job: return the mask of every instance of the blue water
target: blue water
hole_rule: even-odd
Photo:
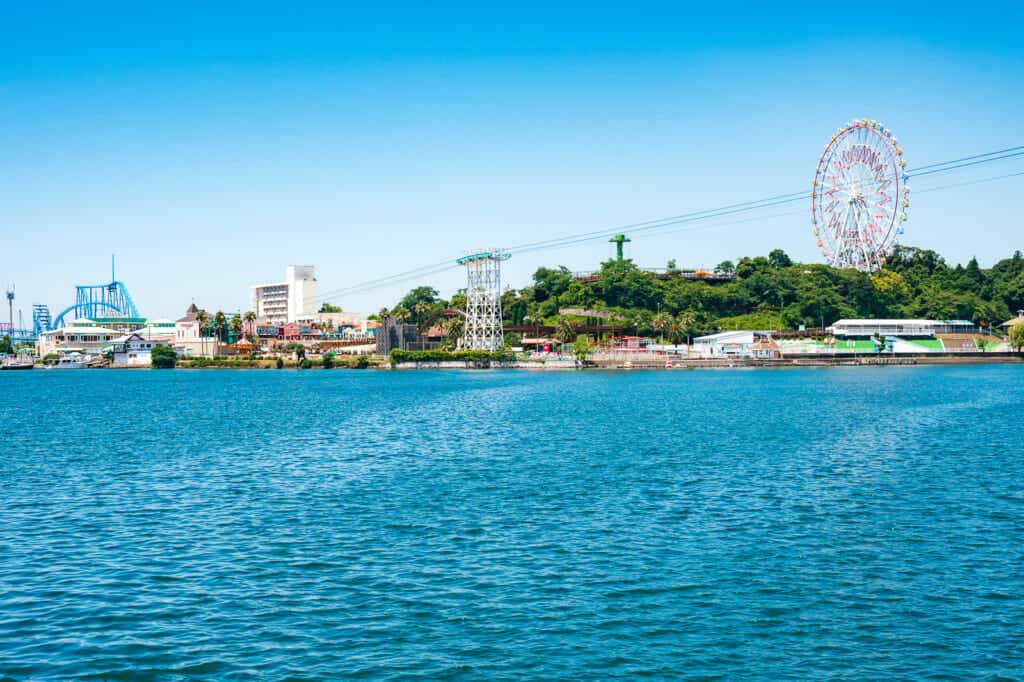
[[[0,373],[0,680],[200,680],[745,678],[996,679],[1024,676],[1024,366],[646,372],[96,371]]]

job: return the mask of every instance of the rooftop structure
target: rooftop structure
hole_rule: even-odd
[[[828,329],[837,337],[870,337],[874,336],[915,337],[933,337],[937,334],[966,334],[978,332],[978,328],[972,321],[966,320],[890,319],[840,319]]]
[[[1008,330],[1013,327],[1020,324],[1024,324],[1024,310],[1018,310],[1015,318],[1008,320],[1000,325],[999,326],[1004,329]]]
[[[286,271],[286,277],[283,282],[255,285],[251,287],[251,307],[260,321],[276,325],[282,325],[296,321],[301,317],[315,314],[319,306],[319,284],[315,277],[314,266],[290,265]]]

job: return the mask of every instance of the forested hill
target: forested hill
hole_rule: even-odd
[[[754,327],[795,328],[802,324],[813,328],[846,317],[906,317],[940,319],[967,319],[982,323],[1000,323],[1024,306],[1024,258],[1019,251],[988,269],[981,269],[976,260],[952,268],[934,251],[901,246],[888,260],[884,269],[873,274],[833,268],[827,265],[794,263],[779,249],[765,257],[743,258],[737,263],[723,262],[715,271],[736,274],[735,280],[721,283],[653,275],[628,261],[603,263],[599,276],[591,281],[576,280],[567,268],[538,268],[532,286],[503,296],[505,318],[513,323],[554,318],[562,307],[615,310],[640,327],[648,327],[658,312],[683,317],[694,333],[723,328]]]
[[[837,269],[821,264],[794,263],[779,249],[764,257],[744,258],[735,263],[723,262],[714,271],[735,275],[735,279],[719,283],[682,278],[671,261],[668,270],[657,275],[637,267],[630,260],[604,262],[595,277],[578,280],[566,267],[537,269],[531,285],[518,290],[507,290],[502,297],[504,316],[508,324],[555,324],[562,308],[605,310],[641,332],[662,329],[670,324],[681,333],[696,334],[722,329],[819,327],[845,317],[902,317],[940,319],[965,319],[986,324],[999,324],[1024,307],[1024,257],[1019,251],[985,270],[973,259],[965,265],[951,266],[935,251],[900,246],[877,273]],[[464,307],[464,293],[444,302],[429,286],[411,290],[395,309],[402,316],[417,322],[441,307]]]

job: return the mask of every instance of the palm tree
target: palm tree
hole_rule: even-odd
[[[682,311],[672,322],[671,328],[672,330],[673,343],[676,343],[684,337],[688,338],[695,320],[694,315],[689,311]]]
[[[253,327],[257,317],[256,313],[252,310],[248,310],[243,314],[242,318],[249,328],[250,326],[249,332],[253,331],[252,327]]]
[[[458,345],[464,334],[464,318],[460,315],[455,315],[446,319],[443,325],[445,332],[445,336],[443,344],[446,350],[454,350]]]
[[[242,317],[237,313],[232,316],[228,325],[230,331],[234,334],[236,341],[241,335],[243,324]]]
[[[669,330],[673,323],[673,318],[668,312],[661,312],[654,317],[652,323],[653,328],[660,333],[663,339],[665,332]]]
[[[406,322],[411,318],[412,314],[407,308],[399,306],[391,311],[391,316],[400,322]]]
[[[223,311],[218,310],[214,316],[213,325],[217,332],[218,338],[222,343],[224,340],[224,332],[227,325],[227,319]]]
[[[203,331],[206,327],[209,320],[209,314],[203,309],[201,309],[196,312],[195,319],[199,326],[200,336],[201,336]]]
[[[561,342],[563,352],[566,343],[571,339],[574,339],[576,335],[576,326],[568,316],[562,315],[557,318],[554,331],[554,337]]]
[[[199,336],[202,341],[202,353],[205,357],[205,340],[206,336],[204,334],[209,322],[209,314],[203,309],[199,309],[195,315],[195,319],[198,325]]]
[[[420,301],[415,304],[414,309],[416,324],[421,326],[430,313],[431,305],[424,301]]]

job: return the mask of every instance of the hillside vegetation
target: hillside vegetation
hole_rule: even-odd
[[[1001,323],[1024,306],[1024,256],[1019,252],[983,270],[973,258],[965,265],[950,266],[936,251],[900,246],[880,271],[871,274],[819,264],[794,263],[782,250],[775,250],[766,257],[743,258],[736,263],[724,262],[715,271],[736,274],[736,279],[723,283],[677,278],[660,278],[626,260],[604,262],[595,281],[578,281],[566,267],[537,269],[531,285],[518,290],[508,290],[501,296],[506,323],[558,325],[562,307],[608,311],[631,331],[683,337],[724,329],[819,327],[847,317],[957,319],[971,320],[984,325]],[[463,307],[466,297],[461,293],[444,302],[429,286],[411,290],[395,310],[413,322],[442,307]]]

